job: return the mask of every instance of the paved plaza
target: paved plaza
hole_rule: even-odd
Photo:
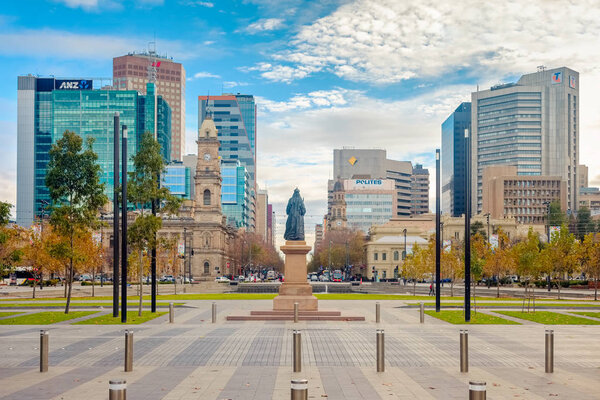
[[[320,310],[330,309],[367,317],[365,322],[294,322],[271,321],[226,322],[225,315],[247,313],[251,310],[271,308],[272,300],[256,301],[218,301],[218,322],[211,323],[211,301],[189,301],[186,307],[177,308],[175,324],[169,324],[167,315],[142,325],[126,326],[134,330],[134,372],[123,372],[124,327],[117,325],[96,326],[69,325],[70,321],[48,326],[50,337],[49,373],[39,373],[39,326],[0,326],[0,399],[108,399],[108,380],[118,378],[127,379],[127,400],[146,399],[186,400],[191,399],[290,399],[290,379],[307,378],[310,399],[468,399],[468,380],[486,381],[488,399],[600,399],[600,326],[553,326],[555,334],[555,374],[544,373],[544,325],[529,323],[520,326],[494,325],[469,325],[470,373],[459,373],[459,332],[464,326],[448,324],[426,315],[425,324],[420,324],[418,310],[403,307],[403,301],[381,301],[381,324],[375,324],[375,301],[320,301]],[[386,371],[381,374],[375,371],[375,332],[380,328],[385,330]],[[302,373],[292,373],[292,329],[301,329],[303,366]]]

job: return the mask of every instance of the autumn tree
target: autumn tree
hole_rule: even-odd
[[[416,295],[416,284],[419,279],[422,279],[429,268],[428,261],[429,256],[428,254],[427,247],[421,246],[414,244],[412,248],[412,252],[407,255],[402,266],[402,275],[406,278],[413,280],[413,295]]]
[[[43,278],[44,274],[49,274],[58,272],[62,269],[63,265],[60,260],[52,255],[52,250],[61,240],[52,227],[48,226],[38,230],[36,225],[34,225],[27,230],[29,243],[24,250],[24,260],[32,267],[40,281],[40,287],[43,283]],[[36,285],[34,282],[32,290],[32,298],[36,298]]]
[[[540,258],[540,245],[539,236],[530,228],[526,239],[516,244],[512,247],[513,256],[515,261],[517,273],[525,283],[525,296],[527,294],[530,281],[536,279],[540,276],[542,264]]]
[[[335,229],[327,232],[324,237],[319,248],[315,250],[313,257],[314,262],[311,262],[311,270],[316,271],[321,266],[328,267],[331,260],[331,267],[335,269],[342,269],[348,265],[357,267],[365,265],[365,238],[362,232],[349,229]]]
[[[456,280],[457,279],[462,276],[463,268],[463,257],[462,252],[458,247],[451,246],[449,251],[442,251],[441,256],[441,270],[443,278],[447,278],[450,279],[450,291],[451,296],[455,296],[453,291]]]
[[[558,233],[552,235],[551,241],[543,250],[541,254],[541,258],[543,270],[549,277],[556,277],[558,285],[558,299],[560,299],[560,294],[561,282],[565,276],[570,276],[579,265],[578,254],[578,247],[579,243],[574,234],[570,233],[566,225],[563,224]]]
[[[595,284],[594,287],[594,300],[598,301],[597,291],[598,293],[598,282],[600,278],[600,234],[589,233],[585,236],[583,241],[579,248],[579,258],[583,271],[589,279],[593,279]]]
[[[92,150],[93,138],[88,138],[85,150],[83,147],[83,140],[80,136],[73,132],[66,131],[61,139],[50,148],[46,182],[52,201],[50,223],[58,234],[66,238],[67,242],[54,247],[54,254],[59,255],[69,260],[67,278],[68,289],[65,313],[69,312],[74,272],[74,261],[81,257],[75,246],[75,240],[100,225],[98,218],[98,210],[108,201],[104,193],[104,184],[100,183],[100,167],[97,162],[99,156]]]
[[[76,244],[79,249],[81,254],[79,270],[87,272],[91,275],[92,297],[95,297],[95,280],[97,273],[103,262],[103,249],[101,243],[96,242],[91,232],[88,232],[77,239]]]
[[[512,273],[516,268],[516,264],[512,250],[511,252],[510,240],[504,231],[500,228],[497,229],[498,242],[498,246],[490,252],[488,257],[485,261],[484,270],[484,274],[489,277],[497,277],[497,297],[500,298],[500,283],[503,277]]]

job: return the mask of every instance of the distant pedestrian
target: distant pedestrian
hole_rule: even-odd
[[[433,284],[430,284],[429,293],[430,296],[434,295],[434,293]]]

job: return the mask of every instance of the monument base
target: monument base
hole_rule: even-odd
[[[318,299],[312,295],[312,288],[307,280],[306,254],[311,250],[311,246],[307,246],[305,241],[286,241],[286,245],[280,247],[285,256],[284,276],[285,280],[279,290],[279,295],[273,299],[273,311],[293,311],[295,302],[299,304],[299,310],[304,311],[318,311]]]
[[[279,295],[273,299],[273,311],[294,311],[294,303],[299,303],[299,310],[306,311],[318,311],[318,299],[313,296]]]

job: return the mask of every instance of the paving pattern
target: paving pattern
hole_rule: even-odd
[[[43,327],[50,331],[49,373],[39,373],[39,327],[0,326],[0,399],[107,399],[108,379],[123,378],[127,380],[128,399],[215,399],[290,399],[290,379],[306,377],[309,381],[309,398],[347,399],[464,399],[468,397],[468,380],[480,379],[487,382],[488,399],[600,399],[600,326],[555,326],[555,374],[544,374],[544,325],[532,323],[520,325],[469,325],[469,351],[470,373],[459,373],[459,331],[463,326],[451,325],[428,316],[424,324],[419,323],[418,310],[398,307],[399,301],[382,301],[382,323],[376,324],[374,320],[375,301],[322,301],[320,307],[365,316],[366,322],[347,322],[225,321],[225,315],[247,313],[252,309],[269,309],[270,301],[218,301],[219,318],[216,324],[211,323],[211,301],[193,301],[188,308],[177,309],[175,324],[169,324],[167,315],[141,326],[95,326],[62,324]],[[379,327],[385,330],[386,372],[375,372],[375,332]],[[134,330],[134,372],[123,373],[124,329]],[[292,329],[301,330],[303,372],[292,373]]]

